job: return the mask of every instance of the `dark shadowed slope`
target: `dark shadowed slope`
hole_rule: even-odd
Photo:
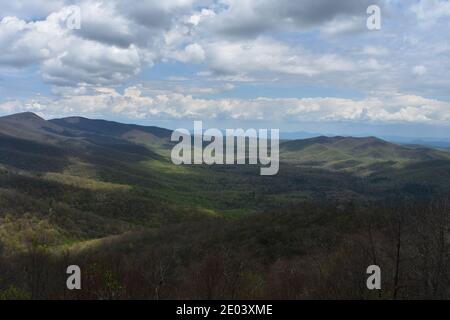
[[[66,118],[50,120],[51,123],[60,126],[76,135],[97,141],[102,140],[104,141],[109,140],[111,141],[116,140],[126,141],[148,147],[157,152],[166,154],[170,143],[171,130],[153,126],[143,126],[131,124],[125,124],[111,121],[101,120],[94,120],[81,117],[69,117]]]
[[[66,118],[49,120],[50,122],[62,127],[76,131],[85,132],[120,137],[131,131],[140,131],[151,134],[160,138],[170,138],[172,131],[167,129],[153,126],[143,126],[131,124],[125,124],[112,121],[87,119],[82,117],[70,117]]]

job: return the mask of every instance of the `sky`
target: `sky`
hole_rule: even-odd
[[[276,128],[286,132],[305,131],[329,134],[450,138],[450,1],[444,0],[207,0],[107,0],[24,0],[12,1],[0,0],[0,115],[26,111],[34,112],[46,118],[64,117],[73,115],[172,128],[192,127],[194,120],[203,120],[206,126],[221,128]],[[369,30],[367,9],[371,4],[380,7],[381,26],[380,30]]]

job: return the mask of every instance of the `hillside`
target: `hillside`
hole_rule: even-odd
[[[322,137],[282,142],[280,146],[281,161],[279,174],[275,176],[259,176],[259,168],[252,166],[174,166],[170,160],[170,130],[75,117],[47,121],[29,112],[0,118],[0,289],[0,297],[61,297],[60,287],[38,271],[31,279],[21,273],[16,277],[9,276],[15,270],[24,270],[37,261],[56,274],[58,266],[70,259],[89,271],[95,283],[77,298],[130,298],[237,298],[273,298],[280,294],[288,298],[326,297],[330,279],[344,277],[349,271],[359,275],[361,266],[370,263],[371,256],[359,251],[344,255],[353,260],[351,267],[340,260],[341,254],[357,244],[369,250],[371,241],[366,232],[369,222],[375,237],[380,238],[380,257],[388,270],[396,262],[392,260],[392,230],[397,212],[406,212],[407,236],[412,241],[425,241],[413,237],[421,234],[432,235],[446,225],[441,220],[441,208],[450,193],[450,161],[447,152],[420,147],[407,147],[389,143],[376,138]],[[220,286],[211,290],[199,285],[204,274]],[[356,293],[351,285],[335,295],[367,297],[364,293]],[[316,262],[331,272],[327,277],[317,273]],[[219,278],[224,274],[242,279],[230,287],[230,279]],[[306,279],[307,293],[294,283]],[[416,211],[403,209],[402,203],[409,203]],[[405,248],[405,254],[415,257],[418,253]],[[279,288],[294,285],[288,293]],[[447,294],[439,287],[439,295]],[[146,279],[133,278],[142,274]],[[305,271],[289,273],[292,269]],[[419,224],[425,229],[415,230]]]
[[[280,148],[281,152],[281,158],[285,161],[293,164],[325,168],[333,170],[342,170],[367,174],[378,170],[390,168],[402,168],[409,164],[437,160],[450,160],[450,153],[420,146],[406,146],[390,143],[375,137],[358,138],[350,137],[328,137],[323,136],[309,139],[288,141],[281,144]]]
[[[58,141],[64,133],[64,129],[61,127],[43,119],[34,113],[28,112],[8,116],[0,117],[0,134],[31,140],[42,142],[51,143]]]

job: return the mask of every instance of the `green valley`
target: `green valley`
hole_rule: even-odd
[[[301,140],[287,140],[280,143],[280,170],[277,176],[260,176],[258,166],[190,165],[175,166],[170,160],[171,130],[75,117],[47,121],[32,113],[24,113],[0,118],[0,298],[101,299],[141,298],[156,299],[183,298],[386,298],[448,297],[449,238],[450,152],[421,146],[398,145],[377,138],[319,137]],[[388,279],[380,296],[363,290],[365,268],[375,261],[383,265]],[[79,293],[66,291],[64,267],[69,263],[80,265],[86,274],[86,289]],[[400,236],[403,240],[401,262],[395,253]],[[398,271],[399,262],[402,266],[401,277],[394,276]]]

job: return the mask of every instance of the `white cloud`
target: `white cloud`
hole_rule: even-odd
[[[83,2],[80,8],[81,14],[82,27],[78,30],[76,30],[76,34],[86,39],[92,40],[111,45],[114,45],[122,47],[127,47],[134,42],[138,41],[136,33],[133,29],[138,27],[131,22],[117,13],[113,2],[98,2]]]
[[[199,23],[208,18],[211,18],[216,16],[216,13],[212,10],[203,8],[199,13],[196,13],[190,16],[187,20],[187,22],[195,26],[197,26]]]
[[[0,111],[5,114],[10,114],[15,112],[21,108],[21,102],[17,100],[15,101],[9,101],[2,103],[0,103]]]
[[[352,63],[334,54],[330,54],[317,56],[307,52],[301,48],[297,47],[291,47],[285,44],[265,38],[257,38],[259,39],[248,41],[228,41],[214,42],[205,46],[206,55],[211,69],[219,74],[228,74],[232,75],[243,74],[265,74],[270,73],[292,75],[312,76],[329,72],[350,71],[355,67]]]
[[[413,67],[413,73],[416,75],[421,76],[425,74],[426,74],[427,70],[427,68],[426,67],[422,65],[418,65],[418,66]]]
[[[0,64],[19,67],[35,63],[37,63],[50,56],[50,49],[47,44],[48,34],[41,29],[40,23],[29,23],[14,17],[5,17],[0,22],[0,47],[2,50],[0,57]]]
[[[446,0],[420,0],[411,7],[411,9],[415,14],[417,18],[422,24],[426,25],[430,25],[434,23],[439,19],[446,16],[450,16],[450,2]]]
[[[34,19],[45,18],[51,13],[60,10],[64,6],[65,0],[26,0],[14,1],[2,0],[0,3],[1,6],[0,19],[9,16],[14,16],[27,21]]]
[[[68,41],[68,50],[53,58],[46,60],[43,64],[42,69],[45,79],[52,83],[63,85],[94,84],[96,85],[121,83],[138,73],[141,65],[138,49],[134,46],[124,49],[116,47],[110,48],[100,43],[89,43],[75,38]]]
[[[205,52],[201,45],[200,45],[196,43],[195,43],[187,45],[184,49],[184,50],[174,52],[168,55],[172,58],[180,61],[186,63],[197,63],[195,64],[202,63],[205,59]]]
[[[360,30],[365,28],[365,20],[361,19],[366,16],[366,8],[371,4],[382,4],[382,1],[376,0],[345,0],[339,1],[317,0],[304,0],[300,1],[282,0],[277,1],[265,0],[256,1],[250,0],[222,0],[221,3],[224,4],[225,9],[217,12],[215,19],[205,20],[207,28],[211,28],[227,36],[246,38],[257,37],[267,32],[286,30],[304,31],[316,27],[322,27],[325,22],[330,24],[322,30],[329,34],[345,33],[358,29]],[[358,21],[362,22],[358,27]]]
[[[164,92],[151,95],[143,94],[142,88],[136,87],[128,87],[122,94],[114,89],[105,87],[97,89],[89,94],[83,93],[63,96],[57,99],[36,98],[20,103],[15,101],[0,104],[0,111],[38,111],[46,114],[67,115],[73,114],[109,116],[113,115],[131,118],[146,119],[184,119],[253,120],[270,121],[275,123],[286,121],[317,121],[321,122],[338,121],[372,122],[379,123],[444,123],[450,121],[450,103],[418,96],[394,93],[360,99],[328,98],[269,98],[263,97],[252,99],[212,99],[196,98],[191,95],[172,92]]]
[[[258,0],[169,0],[165,1],[143,0],[132,5],[126,0],[101,1],[97,0],[1,1],[2,11],[0,18],[0,67],[4,70],[24,70],[21,79],[38,69],[44,81],[52,85],[54,97],[39,97],[23,105],[37,110],[89,115],[89,112],[113,113],[133,117],[194,117],[203,114],[215,117],[293,120],[405,121],[409,122],[448,121],[448,103],[424,99],[420,96],[438,96],[448,100],[450,58],[446,30],[450,8],[449,1],[425,0],[409,3],[387,0],[374,1],[358,0],[329,1],[323,0]],[[205,96],[230,91],[247,96],[266,95],[253,89],[260,83],[275,89],[293,85],[318,87],[318,98],[302,99],[264,98],[207,100]],[[380,32],[358,32],[365,28],[366,8],[369,3],[382,5],[383,27]],[[183,84],[166,84],[164,88],[147,89],[138,76],[145,70],[143,78],[156,79],[159,75],[148,68],[156,64],[168,66],[161,75],[162,79],[186,79]],[[79,4],[82,10],[82,30],[69,30],[65,25],[69,4]],[[370,98],[361,100],[326,98],[328,88],[333,93],[347,90]],[[1,92],[8,92],[8,73],[2,73]],[[184,63],[188,67],[175,70],[170,63],[174,60]],[[406,92],[402,96],[378,94],[387,90],[391,92]],[[8,102],[1,111],[13,110],[15,104]],[[114,87],[134,87],[121,94]],[[36,84],[30,91],[42,90],[42,84]],[[282,96],[282,90],[272,96]]]
[[[143,64],[152,65],[151,49],[143,50],[131,43],[125,44],[129,31],[126,26],[121,27],[119,23],[115,29],[103,23],[113,16],[111,12],[107,15],[100,15],[104,20],[97,20],[98,25],[94,25],[92,29],[100,29],[106,34],[108,30],[112,32],[113,37],[109,39],[101,36],[105,34],[94,33],[89,26],[90,18],[96,18],[87,14],[86,27],[80,37],[74,32],[66,27],[64,22],[72,12],[67,6],[59,11],[51,14],[45,20],[34,22],[28,22],[12,17],[5,17],[0,23],[0,44],[5,50],[0,57],[0,64],[19,67],[35,64],[40,64],[44,80],[53,84],[65,86],[82,84],[86,83],[96,85],[122,83],[138,73]],[[94,11],[102,9],[98,3],[90,4]],[[124,47],[110,42],[114,41],[118,42],[123,41]],[[119,36],[123,34],[123,39]]]

